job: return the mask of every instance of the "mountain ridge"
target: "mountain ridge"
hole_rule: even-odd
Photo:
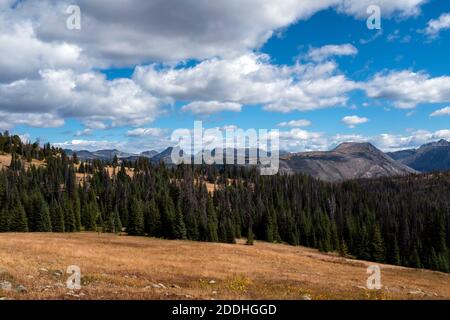
[[[450,170],[450,142],[443,139],[438,141],[425,144],[416,149],[410,149],[389,153],[387,154],[397,161],[421,172],[428,172]]]
[[[417,173],[417,171],[396,161],[378,149],[370,143],[358,143],[346,142],[339,145],[335,148],[329,151],[302,152],[289,155],[281,158],[281,171],[287,173],[302,173],[327,181],[340,181],[353,179],[382,177],[387,176],[404,175]]]
[[[158,154],[158,152],[154,150],[144,151],[139,154],[123,152],[119,150],[115,149],[102,149],[94,151],[80,150],[64,149],[64,152],[69,156],[73,156],[74,152],[79,159],[84,161],[88,160],[92,160],[96,159],[108,161],[113,160],[116,155],[118,159],[125,160],[136,160],[141,157],[147,158],[151,158]]]
[[[280,172],[286,174],[299,173],[306,174],[325,181],[340,181],[352,179],[367,178],[412,174],[422,172],[428,172],[442,170],[450,170],[450,143],[442,138],[441,140],[425,144],[416,149],[407,149],[395,152],[384,153],[369,142],[344,142],[329,151],[317,151],[290,153],[286,152],[280,152]],[[82,150],[78,151],[65,150],[70,157],[75,151],[79,159],[84,160],[99,159],[109,161],[116,156],[123,161],[134,161],[142,157],[150,159],[154,163],[164,162],[169,165],[173,164],[171,158],[173,147],[168,147],[160,152],[152,150],[137,154],[122,152],[116,149],[108,149],[93,151]],[[247,148],[245,153],[247,161],[249,153]],[[238,149],[233,149],[236,157]],[[232,149],[223,149],[228,152]],[[217,151],[213,150],[212,155]]]

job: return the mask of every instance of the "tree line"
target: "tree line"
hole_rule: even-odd
[[[340,183],[325,183],[301,174],[289,175],[260,176],[256,168],[233,166],[222,167],[181,165],[169,167],[163,164],[152,164],[147,158],[127,163],[94,161],[84,162],[65,156],[64,151],[45,146],[45,151],[39,147],[34,154],[46,160],[46,166],[30,166],[26,170],[27,153],[23,150],[32,150],[32,145],[27,144],[17,149],[17,141],[5,144],[4,134],[0,139],[0,152],[12,152],[11,166],[0,171],[0,232],[74,232],[78,231],[125,232],[130,235],[149,236],[171,239],[234,243],[237,238],[246,238],[249,245],[254,239],[272,242],[280,242],[317,248],[324,252],[337,252],[345,256],[385,263],[449,272],[450,250],[450,173],[348,181]]]

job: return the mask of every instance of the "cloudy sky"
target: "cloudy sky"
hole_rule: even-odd
[[[112,148],[133,152],[155,149],[160,150],[171,144],[170,135],[175,128],[193,128],[193,120],[202,120],[206,128],[235,126],[245,129],[280,129],[281,149],[292,151],[328,149],[343,141],[369,141],[386,151],[418,146],[433,140],[450,137],[450,2],[438,0],[160,0],[139,1],[75,0],[69,2],[45,0],[0,0],[0,127],[33,140],[38,138],[66,148],[94,150]],[[381,30],[369,29],[367,9],[372,3],[381,7]],[[68,9],[71,4],[81,9],[81,29],[68,28],[67,21],[72,17]]]

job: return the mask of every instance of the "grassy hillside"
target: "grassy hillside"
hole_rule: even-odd
[[[11,162],[11,158],[12,158],[11,154],[7,154],[3,153],[4,154],[0,154],[0,170],[3,168],[7,168],[10,166]],[[45,166],[45,161],[38,160],[34,159],[32,159],[31,163],[26,161],[23,162],[26,169],[27,169],[32,165],[34,165],[38,167],[43,166]]]
[[[58,234],[40,233],[18,234],[0,234],[0,283],[7,280],[14,288],[10,291],[0,290],[0,297],[17,299],[302,299],[306,297],[320,299],[450,299],[450,274],[386,265],[381,265],[383,290],[373,291],[365,289],[367,276],[366,268],[373,263],[347,259],[301,247],[256,242],[254,246],[246,246],[242,242],[234,245],[183,241],[172,241],[149,238],[90,233]],[[81,266],[83,288],[79,291],[70,291],[64,286],[68,275],[64,272],[69,265]],[[21,284],[27,291],[20,293],[13,289]]]

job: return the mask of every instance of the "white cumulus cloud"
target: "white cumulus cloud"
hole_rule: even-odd
[[[298,127],[296,128],[303,127],[307,127],[311,125],[311,121],[303,119],[298,119],[300,120],[292,120],[284,122],[279,123],[277,126],[282,127]]]
[[[429,21],[426,28],[424,30],[426,34],[433,38],[438,36],[441,31],[444,30],[450,29],[450,13],[443,13],[438,19],[434,19]]]
[[[127,136],[132,137],[159,137],[165,134],[166,130],[159,128],[137,128],[127,132]]]
[[[357,48],[350,44],[345,44],[341,45],[328,45],[318,48],[314,48],[310,49],[310,50],[306,56],[309,59],[316,61],[322,61],[334,56],[352,56],[357,54],[358,52]]]
[[[208,59],[192,67],[186,68],[167,67],[162,69],[156,65],[142,66],[137,67],[133,77],[134,81],[150,92],[158,96],[167,96],[178,100],[197,101],[219,101],[228,103],[247,104],[263,104],[266,110],[285,112],[296,110],[311,110],[345,104],[348,99],[346,93],[357,88],[357,84],[337,72],[335,64],[326,63],[318,65],[311,65],[277,66],[270,63],[267,55],[252,53],[248,53],[232,59]]]
[[[129,79],[119,79],[108,81],[101,73],[91,72],[78,74],[71,70],[45,70],[40,72],[40,78],[35,80],[21,80],[6,84],[0,84],[0,111],[13,113],[34,114],[40,115],[45,114],[51,114],[56,118],[62,118],[73,117],[92,125],[97,128],[104,126],[106,121],[111,126],[130,125],[137,126],[152,121],[164,111],[163,106],[170,103],[169,99],[160,99],[153,96]],[[21,123],[22,115],[12,121],[16,124]]]
[[[393,101],[396,106],[400,108],[414,108],[417,104],[424,103],[439,103],[450,102],[450,76],[431,77],[428,73],[422,72],[415,72],[408,70],[402,71],[393,71],[386,73],[378,73],[363,86],[367,94],[370,98],[383,99]]]
[[[194,101],[182,107],[182,111],[189,111],[195,114],[208,115],[225,111],[236,112],[240,112],[242,108],[242,104],[231,102],[207,101]]]
[[[68,43],[63,41],[57,42],[46,42],[37,38],[31,22],[22,22],[10,21],[3,19],[0,12],[0,82],[9,82],[26,78],[37,78],[39,70],[51,68],[63,68],[86,69],[89,65],[87,58],[82,55],[82,49],[75,44]]]
[[[429,116],[433,117],[446,116],[450,116],[450,106],[448,107],[446,107],[435,111]]]
[[[66,9],[74,1],[38,0],[30,0],[17,2],[14,9],[9,8],[12,2],[8,0],[2,0],[3,16],[17,20],[32,20],[37,37],[48,42],[66,42],[78,46],[92,58],[104,64],[127,65],[151,61],[161,62],[236,56],[248,51],[258,49],[275,33],[301,20],[306,20],[316,13],[324,10],[333,9],[340,13],[363,19],[367,18],[366,8],[370,5],[380,5],[385,19],[397,13],[404,16],[416,15],[426,0],[256,0],[234,0],[220,1],[198,0],[154,0],[148,1],[134,0],[120,1],[98,0],[77,0],[76,4],[80,6],[82,15],[82,23],[80,33],[66,28]]]
[[[354,128],[358,125],[366,123],[370,120],[369,119],[365,117],[360,117],[356,115],[352,115],[354,116],[345,116],[341,121],[345,124],[350,128]]]

